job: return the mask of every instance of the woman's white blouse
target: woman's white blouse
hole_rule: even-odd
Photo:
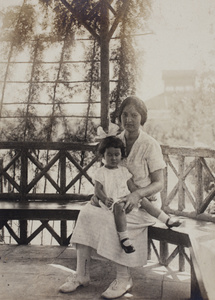
[[[154,138],[150,136],[145,132],[140,129],[139,135],[137,139],[133,145],[129,154],[126,158],[122,160],[121,165],[125,166],[132,173],[134,182],[137,186],[142,187],[146,187],[151,183],[150,174],[151,173],[158,170],[167,167],[163,159],[161,148],[158,142]],[[126,144],[125,135],[124,130],[118,137]]]

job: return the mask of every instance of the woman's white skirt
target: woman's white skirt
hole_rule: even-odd
[[[156,219],[152,217],[145,211],[141,209],[134,210],[126,215],[129,237],[136,251],[130,254],[126,254],[120,245],[119,238],[117,234],[113,213],[111,211],[107,211],[99,207],[94,206],[90,203],[88,203],[81,209],[71,240],[71,244],[82,244],[90,247],[94,249],[98,255],[125,266],[132,267],[136,267],[145,265],[147,261],[148,241],[148,232],[147,227],[155,223]]]

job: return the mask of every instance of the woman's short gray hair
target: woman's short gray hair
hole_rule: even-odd
[[[130,105],[134,106],[137,111],[141,116],[141,125],[144,125],[147,119],[147,108],[145,104],[141,99],[136,96],[129,96],[122,102],[120,107],[119,110],[119,120],[121,123],[121,116],[123,111],[126,106]]]

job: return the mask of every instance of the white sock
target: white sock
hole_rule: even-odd
[[[77,247],[77,274],[80,278],[85,277],[91,278],[90,277],[90,268],[91,252],[91,248],[87,246],[78,244]]]
[[[159,220],[164,223],[166,223],[166,221],[167,221],[169,217],[165,212],[161,211],[161,212],[158,217],[158,221]]]
[[[130,268],[126,266],[118,264],[116,264],[117,276],[116,275],[117,279],[121,278],[125,278],[127,279],[131,277],[131,275]]]
[[[132,245],[131,244],[131,243],[129,239],[128,231],[127,230],[123,232],[118,232],[119,237],[120,241],[127,238],[128,240],[122,243],[126,246]]]

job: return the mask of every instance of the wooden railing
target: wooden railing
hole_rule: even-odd
[[[215,178],[214,174],[215,170],[215,150],[209,149],[178,147],[162,146],[162,150],[167,167],[164,172],[165,173],[164,177],[165,179],[164,188],[161,194],[163,209],[167,212],[182,216],[203,220],[212,221],[213,223],[215,219],[213,215],[207,213],[207,209],[211,202],[215,196]]]
[[[54,202],[62,206],[71,202],[89,200],[93,192],[93,187],[92,176],[95,165],[97,168],[100,163],[96,154],[96,144],[61,143],[13,142],[0,142],[0,204],[5,205],[1,201],[14,202],[22,204],[31,202],[38,203]],[[11,237],[16,241],[25,243],[32,240],[43,244],[52,243],[52,237],[60,244],[64,243],[67,239],[67,220],[60,220],[58,221],[53,221],[51,226],[49,220],[33,221],[23,220],[13,221],[5,223],[0,236],[7,243],[12,242]],[[5,230],[6,227],[9,233],[9,237]],[[56,220],[58,220],[58,213],[56,212]],[[0,219],[0,229],[3,224]],[[48,237],[46,233],[43,229],[47,229]],[[70,224],[70,229],[74,225]],[[60,225],[56,224],[60,222]]]
[[[50,201],[85,200],[89,199],[89,194],[93,194],[93,188],[92,175],[94,171],[94,167],[98,165],[98,157],[96,154],[96,144],[64,143],[55,142],[51,143],[27,142],[0,142],[0,200],[32,201],[33,200]],[[161,194],[163,209],[174,214],[194,218],[207,219],[213,221],[213,216],[204,214],[208,206],[215,196],[215,150],[207,149],[199,149],[180,147],[172,147],[162,145],[162,150],[167,167],[164,171],[164,188]],[[213,187],[208,193],[205,187],[208,182],[214,183]],[[207,182],[205,184],[205,178],[207,178]]]
[[[96,144],[65,143],[61,142],[46,143],[32,142],[0,142],[0,206],[2,201],[30,202],[56,202],[62,204],[69,201],[84,201],[89,200],[93,190],[92,176],[95,168],[99,166],[100,162],[96,153]],[[162,150],[167,167],[164,171],[165,184],[161,195],[163,208],[166,212],[182,216],[209,221],[215,222],[214,215],[207,213],[207,207],[213,199],[215,195],[215,179],[214,175],[215,165],[214,159],[215,155],[215,150],[207,149],[197,149],[181,147],[172,147],[163,145]],[[22,221],[18,229],[26,228]],[[210,182],[213,187],[208,191],[207,187]]]
[[[168,213],[199,220],[215,222],[215,215],[208,212],[208,208],[212,203],[215,196],[215,179],[214,175],[215,167],[215,150],[209,149],[199,149],[180,147],[172,147],[163,145],[162,150],[164,157],[167,166],[164,171],[164,188],[161,193],[162,203],[162,208]],[[186,238],[187,228],[184,233],[185,235],[179,232],[170,231],[168,232],[158,228],[149,228],[148,258],[151,258],[152,249],[160,263],[167,266],[178,257],[178,264],[180,272],[186,270],[186,261],[192,269],[191,257],[186,247],[190,247],[189,243]],[[196,227],[204,225],[197,222]],[[202,233],[200,230],[200,236]]]
[[[89,194],[93,192],[93,184],[91,175],[88,172],[92,173],[94,164],[99,161],[95,153],[96,145],[92,144],[64,143],[52,142],[54,143],[20,142],[0,142],[0,153],[1,157],[0,176],[1,180],[0,193],[0,200],[5,200],[10,201],[14,200],[19,201],[55,201],[59,202],[71,200],[78,200],[83,201],[89,199]]]

